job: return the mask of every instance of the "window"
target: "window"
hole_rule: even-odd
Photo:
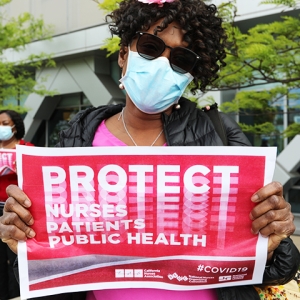
[[[37,131],[35,137],[32,141],[36,146],[41,146],[54,147],[58,143],[59,139],[59,132],[64,129],[68,128],[68,122],[80,111],[92,106],[90,102],[83,93],[78,93],[76,94],[70,94],[61,96],[55,96],[61,98],[61,99],[54,112],[49,120],[44,120]]]

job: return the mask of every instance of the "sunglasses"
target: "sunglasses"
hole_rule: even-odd
[[[175,47],[173,48],[165,44],[165,43],[162,39],[155,35],[143,32],[137,32],[138,36],[137,45],[137,51],[140,56],[146,59],[151,60],[158,58],[164,52],[166,48],[170,48],[170,60],[169,58],[171,68],[175,71],[183,74],[192,71],[197,62],[201,58],[197,54],[190,50],[186,48],[182,47]]]

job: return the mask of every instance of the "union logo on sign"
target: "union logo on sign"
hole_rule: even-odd
[[[230,281],[231,280],[231,276],[220,276],[219,279],[219,281]]]

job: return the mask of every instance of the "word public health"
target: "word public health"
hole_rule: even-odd
[[[51,248],[59,247],[61,243],[67,246],[75,244],[141,244],[206,247],[206,235],[199,233],[188,226],[183,226],[177,219],[181,212],[183,220],[188,218],[189,211],[182,213],[182,207],[190,207],[200,201],[207,201],[210,188],[210,180],[205,176],[212,172],[220,177],[220,190],[222,195],[223,214],[230,192],[230,185],[232,175],[236,177],[239,172],[239,166],[212,166],[211,169],[204,165],[194,165],[187,168],[182,172],[180,165],[128,165],[124,168],[116,164],[110,164],[101,166],[96,172],[92,167],[84,165],[69,166],[67,171],[59,166],[43,166],[42,171],[45,201],[46,219],[46,224],[49,244]],[[154,224],[148,228],[147,223],[149,212],[155,217]],[[225,217],[220,213],[220,221]]]

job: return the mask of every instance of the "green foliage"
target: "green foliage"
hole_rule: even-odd
[[[0,107],[4,108],[9,106],[4,105],[4,101],[11,98],[19,99],[21,96],[23,97],[31,93],[43,94],[51,94],[51,92],[47,91],[42,83],[38,85],[35,79],[35,70],[46,66],[49,67],[56,65],[49,54],[42,53],[31,55],[17,62],[12,62],[5,60],[4,56],[0,56]],[[37,40],[41,40],[50,38],[52,31],[52,27],[45,25],[42,19],[35,18],[28,13],[24,13],[15,18],[8,18],[4,13],[0,13],[0,55],[2,55],[6,52],[12,50],[19,52],[25,50],[27,44]],[[9,109],[14,109],[22,113],[26,110],[25,108],[13,106],[10,105]],[[0,0],[0,6],[4,6],[13,0]]]
[[[292,138],[298,134],[300,134],[300,124],[298,123],[294,123],[292,124],[285,130],[284,135],[284,136],[288,138]]]
[[[254,126],[241,123],[239,124],[241,128],[244,133],[248,133],[260,135],[269,135],[275,131],[275,126],[271,123],[270,122],[266,122],[262,124],[255,124]]]
[[[232,102],[226,102],[221,105],[222,111],[226,113],[235,113],[239,112],[240,114],[245,116],[249,115],[252,117],[255,124],[253,125],[239,124],[244,132],[258,135],[265,134],[270,134],[275,132],[276,130],[275,126],[273,125],[274,121],[274,117],[276,113],[276,108],[270,105],[271,102],[275,102],[281,98],[283,94],[277,94],[278,89],[275,89],[266,91],[267,90],[252,92],[254,91],[243,91],[238,93]]]
[[[5,109],[13,110],[21,114],[23,114],[27,112],[28,110],[27,108],[20,106],[16,106],[12,104],[7,104],[9,105],[0,105],[0,110],[7,110]]]
[[[237,14],[236,0],[228,0],[227,2],[221,3],[218,7],[218,16],[223,19],[225,26],[227,25],[225,24],[232,24],[233,21]],[[231,28],[229,27],[226,29],[230,29],[234,27],[232,25]]]
[[[238,112],[241,110],[251,110],[262,111],[266,113],[275,111],[275,108],[270,106],[270,104],[276,105],[276,104],[283,96],[287,95],[289,91],[286,87],[282,86],[277,86],[272,89],[268,90],[256,91],[242,91],[236,94],[236,97],[230,102],[225,102],[222,106],[222,110],[227,113]]]
[[[121,3],[121,0],[104,0],[100,3],[97,1],[99,3],[99,7],[105,11],[105,12],[109,13],[117,8],[118,8],[119,4],[120,1]]]
[[[0,6],[2,6],[11,2],[11,0],[0,0]]]
[[[277,83],[285,85],[291,88],[299,86],[300,82],[300,19],[288,16],[284,16],[281,21],[274,22],[269,24],[259,24],[249,30],[248,33],[242,33],[237,27],[227,29],[229,43],[226,60],[227,66],[221,70],[219,79],[214,84],[213,89],[227,89],[242,88],[272,83]],[[230,24],[226,24],[227,28]]]
[[[254,134],[265,134],[273,128],[268,123],[273,122],[275,108],[271,108],[271,104],[276,106],[276,101],[286,97],[290,99],[298,97],[291,93],[291,90],[300,87],[300,17],[282,16],[282,20],[266,24],[258,24],[254,27],[250,28],[248,32],[242,32],[235,26],[234,19],[237,13],[235,8],[230,7],[231,11],[227,11],[228,20],[232,17],[231,21],[225,23],[224,26],[228,35],[229,44],[227,48],[226,66],[221,70],[219,79],[215,81],[212,90],[228,90],[235,89],[240,90],[233,101],[224,103],[220,108],[226,112],[240,112],[244,114],[254,114],[255,126],[241,124],[243,131]],[[271,1],[263,1],[262,4],[273,4],[295,8],[300,2],[299,0],[273,0]],[[295,130],[298,126],[294,126],[293,130],[287,129],[287,132],[297,134]],[[265,90],[259,90],[263,84]],[[276,132],[274,125],[273,127],[274,133]]]
[[[94,0],[94,2],[98,3],[99,8],[103,10],[104,12],[108,13],[116,9],[117,7],[118,9],[118,3],[122,1],[120,0],[104,0],[100,2],[99,0]]]
[[[113,54],[119,51],[120,46],[119,48],[120,38],[118,37],[113,37],[105,40],[105,45],[100,48],[102,49],[106,49],[108,53],[107,52],[107,57],[108,57]]]
[[[266,1],[262,1],[261,4],[268,4],[283,5],[289,7],[295,7],[300,1],[296,0],[264,0]]]

